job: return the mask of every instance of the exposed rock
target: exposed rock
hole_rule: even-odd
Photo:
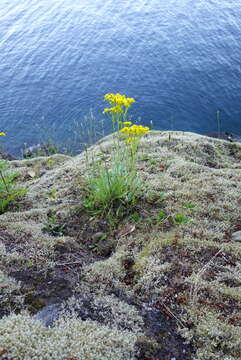
[[[238,231],[232,234],[232,240],[234,241],[241,242],[241,231]]]
[[[144,335],[138,339],[136,346],[139,354],[136,358],[140,360],[147,358],[158,360],[170,357],[174,357],[178,360],[191,359],[192,349],[190,345],[185,345],[180,336],[177,336],[175,328],[175,322],[167,318],[157,310],[150,305],[141,306],[131,305],[113,296],[94,298],[88,295],[80,295],[67,303],[48,305],[38,312],[34,317],[36,320],[40,320],[44,326],[53,326],[56,321],[61,317],[61,314],[74,313],[77,317],[84,321],[91,320],[100,323],[100,325],[107,325],[114,326],[121,330],[138,331],[143,331]],[[117,316],[116,309],[119,313]]]
[[[59,304],[51,304],[53,305],[48,305],[46,306],[37,313],[33,318],[42,322],[44,326],[48,327],[53,325],[59,318],[59,317],[61,310],[61,305]]]
[[[57,146],[51,143],[46,143],[44,144],[37,144],[24,149],[23,152],[23,158],[25,159],[29,159],[34,157],[45,156],[49,156],[57,153],[61,153],[61,152]]]
[[[206,136],[215,138],[225,140],[231,142],[241,142],[241,136],[239,135],[227,132],[221,132],[220,134],[217,132],[209,132],[211,133],[207,133]]]
[[[7,347],[10,355],[18,360],[33,358],[30,342],[40,338],[38,349],[42,349],[45,339],[50,337],[56,352],[66,339],[74,337],[81,352],[86,340],[78,334],[93,329],[96,339],[111,340],[107,359],[172,359],[183,360],[194,358],[201,360],[211,359],[238,358],[240,333],[239,315],[241,311],[239,286],[240,278],[240,242],[234,233],[232,242],[228,229],[240,232],[235,224],[240,224],[241,162],[241,144],[190,133],[154,131],[141,139],[140,151],[137,155],[137,166],[138,176],[145,187],[132,212],[125,213],[116,221],[103,215],[95,216],[86,211],[83,200],[86,193],[86,176],[89,166],[84,153],[74,157],[63,155],[11,161],[10,166],[28,190],[26,196],[16,203],[0,216],[0,270],[4,279],[4,288],[0,288],[0,297],[5,298],[0,315],[8,315],[0,320],[0,343]],[[110,156],[113,148],[113,136],[108,136],[88,150],[91,158],[102,161],[100,153]],[[74,309],[78,321],[70,320],[64,325],[55,323],[62,308],[67,315]],[[69,357],[77,357],[77,351],[63,357],[67,350],[64,346],[61,353],[44,355],[46,360],[65,360]],[[53,231],[42,231],[51,222],[64,229],[53,236]],[[22,355],[15,354],[15,330],[20,340]],[[94,343],[93,348],[100,353],[107,350],[100,340],[98,346]],[[114,236],[130,226],[136,231],[124,231],[124,236]],[[192,348],[186,345],[185,341],[192,343],[195,354],[191,354]],[[43,323],[32,321],[35,313]],[[27,316],[18,313],[27,309],[31,314]],[[96,360],[96,354],[91,353],[88,358]],[[37,175],[25,177],[29,171]],[[78,303],[70,304],[74,296]],[[178,215],[180,223],[174,222]],[[182,327],[181,338],[178,327]],[[87,346],[92,340],[88,337]]]
[[[102,232],[99,232],[95,233],[92,237],[94,243],[96,243],[101,240],[106,238],[108,236],[104,233]]]
[[[8,153],[0,152],[0,159],[11,161],[13,160],[17,160],[17,158]]]

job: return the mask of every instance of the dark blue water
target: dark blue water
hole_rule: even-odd
[[[38,142],[41,135],[63,141],[72,137],[72,130],[92,108],[98,122],[102,120],[103,96],[106,92],[119,92],[134,97],[137,101],[131,112],[134,117],[140,116],[146,125],[152,120],[156,129],[174,129],[202,133],[217,130],[216,117],[217,110],[221,111],[222,130],[241,134],[241,1],[235,0],[87,0],[0,0],[0,131],[5,131],[9,136],[4,139],[8,149],[15,153],[24,142],[31,144]]]

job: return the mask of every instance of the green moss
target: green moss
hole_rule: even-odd
[[[26,305],[30,305],[33,310],[36,311],[46,306],[46,302],[38,298],[39,297],[33,294],[29,294],[25,296],[25,300],[24,301]]]

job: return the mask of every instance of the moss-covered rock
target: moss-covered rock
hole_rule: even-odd
[[[116,306],[112,306],[111,315],[113,319],[123,318],[124,327],[89,318],[86,322],[80,319],[69,319],[65,325],[61,321],[48,330],[29,315],[14,315],[14,306],[0,314],[12,313],[0,321],[0,344],[10,358],[66,359],[71,356],[80,359],[131,359],[140,356],[152,359],[160,359],[164,356],[172,356],[178,359],[238,359],[240,324],[240,257],[241,243],[232,238],[232,234],[241,230],[240,200],[241,186],[241,144],[228,142],[191,133],[154,131],[143,137],[137,159],[138,175],[146,187],[133,212],[124,215],[115,222],[86,212],[83,206],[83,199],[86,189],[85,177],[89,166],[84,153],[72,158],[64,155],[56,155],[19,161],[11,161],[10,166],[19,172],[28,192],[18,205],[0,216],[0,270],[5,278],[1,282],[10,286],[1,291],[15,305],[20,296],[18,310],[30,309],[28,299],[30,295],[48,305],[62,302],[74,294],[90,296],[96,301],[101,297],[105,299],[113,294],[117,297]],[[88,150],[91,158],[110,157],[113,146],[113,136],[108,136]],[[151,331],[151,326],[141,309],[147,308],[162,315],[162,337]],[[140,326],[142,334],[127,324],[130,301],[144,323]],[[62,230],[56,236],[43,230],[52,218]],[[185,349],[184,341],[189,341],[193,346]],[[96,343],[92,342],[91,331],[95,334]],[[20,276],[29,272],[30,276]],[[41,279],[37,284],[33,279]],[[125,232],[126,227],[133,230]],[[86,335],[85,341],[80,333]],[[183,338],[178,335],[179,329]]]

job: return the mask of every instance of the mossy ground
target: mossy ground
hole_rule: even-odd
[[[175,357],[179,359],[223,359],[230,360],[239,359],[241,331],[240,256],[241,243],[231,240],[231,233],[241,229],[241,144],[228,142],[190,133],[156,131],[144,136],[138,155],[138,174],[146,188],[133,211],[124,213],[118,219],[92,216],[85,211],[82,205],[85,192],[85,174],[89,167],[84,153],[72,158],[61,155],[11,162],[11,166],[19,171],[21,180],[29,190],[27,195],[0,217],[0,280],[1,316],[8,316],[0,320],[0,330],[11,319],[23,329],[20,317],[18,321],[10,315],[27,309],[32,315],[46,305],[66,300],[73,295],[90,294],[94,297],[114,295],[119,302],[125,299],[134,299],[134,306],[140,310],[146,306],[160,313],[162,326],[155,331],[143,314],[143,334],[128,329],[128,334],[122,329],[117,329],[114,325],[90,324],[90,329],[95,325],[96,334],[109,332],[108,352],[104,346],[105,359],[159,359]],[[111,155],[112,135],[100,141],[88,151],[92,158]],[[0,343],[11,359],[15,351],[10,332],[8,343],[4,334],[0,332]],[[115,337],[119,339],[119,349],[118,354],[110,350]],[[27,359],[30,355],[26,352],[15,359]],[[82,360],[81,354],[76,351],[72,356]],[[191,347],[180,346],[186,341],[190,343]],[[90,351],[86,359],[95,359]],[[82,329],[83,324],[75,324],[76,329]],[[59,329],[57,324],[52,331],[53,335]],[[54,216],[54,229],[49,225]],[[128,352],[122,350],[127,342]],[[46,330],[41,330],[43,339]],[[44,359],[55,359],[54,355]],[[68,359],[63,355],[60,359]]]

